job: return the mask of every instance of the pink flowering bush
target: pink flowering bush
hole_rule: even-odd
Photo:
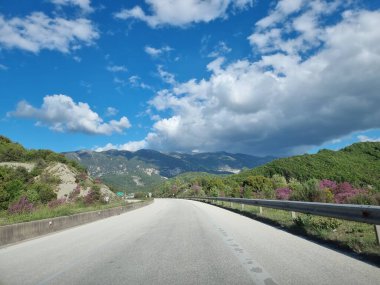
[[[63,197],[62,198],[50,201],[48,204],[48,207],[51,208],[55,208],[66,203],[66,199],[67,198]]]
[[[275,190],[276,194],[276,199],[283,200],[289,200],[290,195],[292,194],[292,190],[288,188],[279,188]]]
[[[30,203],[26,197],[24,196],[22,196],[17,202],[13,204],[8,208],[8,212],[11,214],[16,214],[32,212],[34,210],[33,203]]]
[[[69,199],[72,200],[76,200],[80,194],[81,188],[80,184],[77,184],[76,188],[69,194]]]
[[[355,196],[361,194],[365,194],[368,192],[366,191],[367,190],[354,188],[351,184],[347,182],[343,182],[343,183],[338,184],[334,190],[333,189],[334,199],[335,203],[348,203],[349,200]]]
[[[329,179],[324,179],[320,181],[319,184],[320,189],[326,189],[326,188],[328,189],[335,190],[337,186],[336,182],[335,181],[327,180]]]

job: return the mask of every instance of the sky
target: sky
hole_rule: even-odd
[[[276,1],[258,0],[147,0],[143,1],[57,0],[0,0],[0,133],[28,148],[43,148],[60,152],[84,149],[101,151],[110,149],[135,150],[146,148],[162,151],[196,152],[225,151],[236,153],[283,156],[316,152],[322,148],[339,149],[355,142],[380,140],[380,1],[368,0],[283,0]]]

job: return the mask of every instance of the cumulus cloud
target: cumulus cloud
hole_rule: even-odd
[[[167,71],[165,71],[162,65],[158,65],[157,70],[160,77],[162,81],[169,84],[174,85],[176,84],[175,75]]]
[[[380,136],[379,138],[375,138],[369,137],[365,135],[358,135],[357,137],[360,142],[380,142]]]
[[[173,50],[170,46],[164,46],[160,48],[156,48],[149,46],[145,46],[144,51],[145,49],[145,52],[151,56],[151,57],[156,58],[165,53],[169,52]]]
[[[308,50],[306,54],[302,51],[302,45],[287,53],[281,43],[276,46],[268,54],[264,49],[256,62],[245,59],[226,64],[220,56],[207,66],[211,73],[210,78],[192,79],[183,83],[176,82],[172,88],[159,91],[149,103],[151,109],[156,110],[161,117],[152,127],[152,131],[145,140],[148,147],[166,150],[190,151],[196,149],[203,151],[228,150],[257,154],[269,154],[284,155],[300,152],[351,133],[380,127],[380,82],[378,78],[380,71],[380,11],[354,10],[345,10],[337,22],[327,25],[319,20],[323,12],[313,12],[316,16],[317,39],[320,43],[318,50],[310,48],[304,32],[294,33],[293,41],[301,36]],[[299,12],[288,16],[288,21],[294,23],[313,9],[304,7],[302,11],[296,6],[285,8],[286,13]],[[332,1],[310,1],[319,5],[329,5]],[[287,41],[293,40],[288,35]],[[268,32],[263,28],[262,33]],[[280,35],[285,31],[279,30]]]
[[[106,122],[95,112],[90,107],[87,103],[78,102],[77,104],[71,97],[64,95],[50,95],[44,97],[42,106],[39,108],[34,107],[25,101],[19,102],[15,111],[9,112],[7,116],[24,118],[37,120],[37,125],[44,125],[55,131],[64,132],[76,132],[89,134],[106,135],[110,135],[113,133],[122,133],[123,130],[132,127],[126,116],[121,117],[119,121],[113,120]]]
[[[208,57],[212,58],[219,57],[223,56],[231,52],[232,49],[228,47],[226,43],[222,41],[219,41],[215,47],[214,46],[213,51],[208,54]]]
[[[172,1],[150,0],[144,0],[149,7],[151,14],[147,14],[139,5],[131,9],[124,9],[115,14],[115,17],[121,19],[135,19],[143,21],[153,28],[166,25],[179,26],[185,26],[194,23],[205,22],[209,22],[218,18],[226,18],[229,10],[243,9],[252,5],[254,0],[211,0],[207,1],[191,0]]]
[[[142,81],[140,77],[136,75],[133,75],[128,78],[129,84],[133,87],[138,87],[144,89],[148,89],[152,90],[152,87],[149,85],[143,82]]]
[[[146,141],[144,140],[140,141],[132,141],[124,144],[116,145],[109,143],[102,147],[97,147],[96,146],[95,151],[100,152],[110,150],[114,150],[112,149],[119,150],[124,150],[133,152],[146,147]]]
[[[41,12],[35,12],[23,18],[17,17],[8,19],[0,14],[0,46],[9,49],[16,48],[31,52],[36,53],[43,49],[52,50],[56,50],[68,54],[71,50],[80,48],[83,45],[91,45],[99,37],[99,33],[90,20],[82,18],[71,20],[65,19],[60,17],[52,18]]]
[[[89,13],[93,11],[93,9],[90,4],[91,1],[89,0],[50,0],[50,2],[56,5],[61,6],[77,6],[81,8],[83,12]]]
[[[280,0],[274,10],[266,17],[257,22],[255,31],[248,39],[258,53],[271,53],[278,51],[289,54],[294,54],[305,53],[322,45],[326,39],[324,38],[326,32],[323,25],[323,21],[327,16],[344,8],[344,1],[340,0],[328,1],[323,1],[315,0],[311,1],[297,0]]]

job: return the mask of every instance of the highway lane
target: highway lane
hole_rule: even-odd
[[[380,284],[380,269],[324,247],[240,215],[212,206],[198,202],[182,200],[156,199],[153,204],[124,214],[6,247],[0,249],[0,284],[268,284]]]

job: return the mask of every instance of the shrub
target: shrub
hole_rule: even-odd
[[[36,190],[36,189],[31,188],[26,191],[26,196],[28,200],[29,201],[35,203],[40,201],[40,198],[39,194]]]
[[[23,213],[32,212],[34,208],[32,202],[31,204],[25,196],[22,196],[17,202],[13,204],[9,207],[8,212],[11,214],[18,214]]]
[[[84,203],[87,205],[99,202],[99,201],[103,201],[102,196],[99,189],[95,187],[91,189],[90,189],[87,195],[85,196],[84,197]]]
[[[376,197],[373,195],[368,194],[364,193],[360,193],[356,195],[348,198],[346,202],[350,204],[370,205],[379,205],[377,199],[376,201]]]
[[[320,189],[324,189],[329,188],[327,189],[335,190],[337,186],[336,182],[326,179],[324,179],[320,181],[319,184]]]
[[[273,175],[271,179],[272,183],[273,183],[274,189],[282,188],[286,188],[287,187],[287,183],[286,178],[280,175],[276,174],[274,175]]]
[[[292,187],[293,191],[291,196],[291,200],[302,201],[315,201],[320,194],[319,192],[320,190],[319,185],[319,181],[315,179],[311,179],[301,184],[298,182],[293,181],[290,186]]]
[[[334,190],[334,197],[335,203],[348,203],[349,199],[357,195],[367,193],[367,191],[363,189],[358,189],[354,188],[351,184],[347,182],[343,182],[343,183],[338,184],[336,188]]]
[[[342,223],[338,220],[333,218],[322,217],[307,215],[301,215],[303,216],[298,216],[294,219],[293,220],[296,225],[305,229],[309,229],[317,231],[329,230],[330,231],[337,229],[341,224]]]
[[[9,197],[10,197],[9,193],[2,188],[0,188],[0,209],[6,210],[8,208],[9,202]]]
[[[67,198],[63,197],[62,198],[50,201],[48,204],[48,207],[51,208],[55,208],[66,203],[66,199]]]
[[[276,199],[283,200],[289,200],[289,198],[292,192],[292,190],[288,188],[279,188],[277,189],[276,190]]]
[[[77,184],[76,188],[69,194],[69,199],[71,200],[75,200],[80,194],[81,188],[80,184]]]
[[[31,189],[36,191],[38,193],[40,202],[45,203],[57,198],[57,196],[55,192],[53,190],[50,185],[43,183],[37,183],[33,185]]]
[[[146,197],[146,194],[142,192],[137,192],[134,194],[134,198],[139,199],[141,199]]]
[[[318,196],[316,196],[314,201],[316,202],[333,203],[334,201],[334,196],[332,192],[329,188],[324,188],[318,192]]]

